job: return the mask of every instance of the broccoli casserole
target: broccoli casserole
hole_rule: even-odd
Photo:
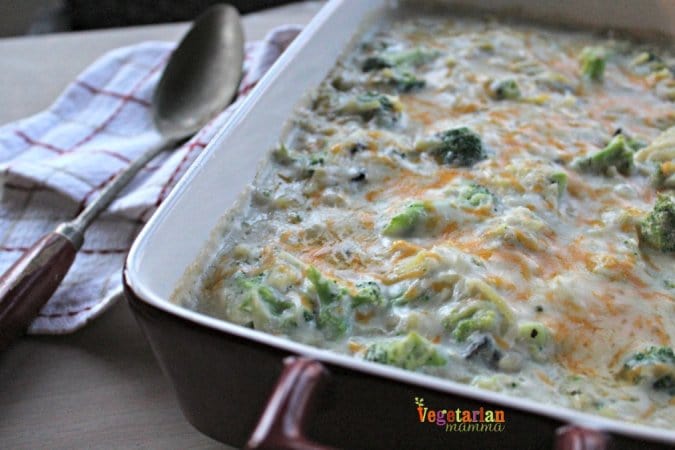
[[[235,210],[225,216],[200,259],[173,294],[175,303],[248,327],[368,360],[455,380],[483,388],[664,428],[675,428],[675,143],[675,62],[668,46],[643,44],[627,39],[484,18],[425,17],[392,18],[368,31],[337,64],[306,105],[299,107],[290,119],[289,130],[261,167],[254,183]]]

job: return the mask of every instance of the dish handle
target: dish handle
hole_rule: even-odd
[[[557,429],[555,439],[555,450],[604,450],[608,448],[609,439],[607,435],[601,431],[582,427],[578,425],[567,425]]]
[[[304,436],[304,427],[311,403],[316,394],[328,375],[328,371],[320,362],[308,358],[291,356],[284,359],[284,367],[279,379],[244,450],[329,450],[333,448],[312,441]],[[554,450],[604,450],[608,447],[609,437],[601,431],[574,425],[565,425],[556,430]]]
[[[308,358],[291,356],[284,359],[284,368],[256,426],[245,448],[247,450],[332,450],[332,447],[323,445],[310,440],[304,436],[304,427],[313,398],[327,376],[328,372],[320,362]]]

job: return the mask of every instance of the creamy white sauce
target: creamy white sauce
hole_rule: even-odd
[[[619,127],[625,135],[648,144],[675,122],[671,72],[652,70],[634,62],[644,49],[635,43],[583,33],[488,21],[437,17],[400,20],[372,31],[334,70],[316,94],[312,105],[300,109],[293,118],[294,128],[258,176],[253,193],[221,244],[208,255],[205,273],[191,277],[175,295],[175,301],[217,317],[360,358],[372,358],[374,345],[417,333],[437,357],[408,368],[515,395],[666,428],[675,428],[675,397],[644,382],[628,381],[621,371],[630,355],[652,346],[674,347],[675,335],[674,254],[640,248],[635,226],[653,207],[657,193],[648,175],[651,165],[638,161],[631,175],[618,174],[614,168],[598,175],[575,169],[575,161],[603,148]],[[417,144],[436,132],[467,126],[480,136],[488,156],[467,167],[447,166]],[[389,84],[391,68],[362,70],[367,57],[419,48],[435,52],[426,62],[402,68],[426,84],[406,93]],[[579,56],[585,46],[603,46],[608,56],[602,80],[592,81],[581,73]],[[394,96],[386,114],[355,112],[354,97],[371,90]],[[388,233],[391,220],[417,202],[424,216],[407,233]],[[516,81],[520,97],[498,101],[491,89],[503,79]],[[318,286],[308,278],[312,266],[334,288],[334,301],[322,302]],[[381,303],[356,305],[363,282],[376,283]],[[463,333],[457,321],[479,317],[466,311],[491,317],[484,327]],[[491,196],[467,199],[467,191],[475,184],[486,188]],[[654,49],[666,63],[674,64],[668,49]],[[323,310],[340,319],[342,326],[320,317]],[[557,173],[567,176],[566,187],[553,182]]]

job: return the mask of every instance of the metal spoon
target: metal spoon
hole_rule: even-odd
[[[6,347],[14,338],[23,333],[63,280],[83,243],[85,230],[100,213],[105,210],[120,191],[132,180],[139,170],[162,151],[194,134],[210,119],[231,102],[235,95],[241,78],[244,53],[244,37],[237,9],[220,3],[210,8],[198,18],[172,54],[157,86],[151,105],[154,122],[163,139],[158,145],[146,151],[114,179],[74,220],[60,224],[56,229],[39,240],[16,261],[0,279],[0,350]]]

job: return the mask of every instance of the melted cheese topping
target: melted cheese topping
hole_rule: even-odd
[[[653,347],[673,348],[675,338],[674,254],[641,247],[636,228],[658,197],[647,162],[636,160],[631,171],[621,173],[615,165],[599,172],[581,170],[580,160],[604,148],[617,131],[632,142],[650,143],[675,122],[673,75],[665,68],[672,58],[664,48],[657,58],[636,43],[573,32],[475,19],[437,18],[401,19],[370,31],[351,53],[341,60],[314,96],[312,104],[296,111],[291,131],[262,170],[238,215],[217,230],[223,241],[207,253],[204,274],[190,275],[186,287],[175,292],[175,300],[199,311],[302,342],[491,389],[618,418],[669,428],[675,428],[675,362],[656,367],[654,376],[624,377],[632,354]],[[443,131],[466,127],[480,137],[485,156],[465,165],[441,160],[437,148]],[[579,57],[587,47],[602,49],[605,65],[600,77],[583,74]]]

